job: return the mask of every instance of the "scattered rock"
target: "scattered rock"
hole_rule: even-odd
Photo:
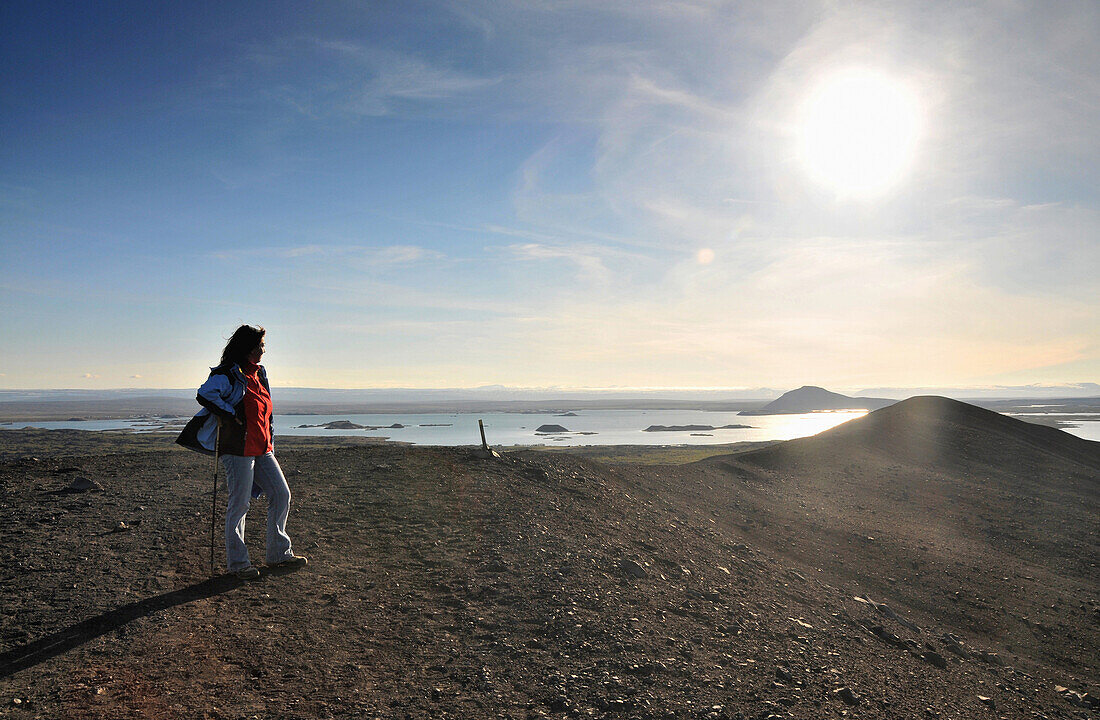
[[[941,669],[945,669],[947,665],[946,659],[936,651],[928,650],[920,654],[920,657],[934,666]]]
[[[119,521],[112,529],[112,532],[116,533],[121,532],[126,532],[132,529],[130,525],[123,521]]]
[[[555,713],[564,712],[568,707],[568,700],[563,696],[557,695],[559,696],[554,696],[548,699],[545,704],[550,711]]]
[[[835,691],[837,695],[845,704],[852,706],[858,705],[861,700],[860,696],[847,687],[843,687]]]
[[[979,659],[986,663],[999,666],[1004,666],[1004,662],[997,653],[982,650],[979,654]]]
[[[876,625],[870,628],[870,632],[885,642],[892,645],[901,646],[902,642],[899,636],[888,631],[882,625]]]
[[[958,637],[951,633],[946,633],[939,638],[944,643],[944,647],[950,652],[964,659],[969,658],[970,654],[963,646],[961,641]]]
[[[95,480],[81,476],[77,476],[66,489],[68,492],[85,492],[89,491],[98,492],[104,490],[103,486]]]
[[[1066,701],[1078,707],[1098,709],[1100,706],[1100,699],[1089,693],[1084,693],[1076,691],[1064,686],[1059,685],[1055,687],[1055,692]]]
[[[784,668],[780,667],[775,670],[775,675],[778,680],[784,683],[789,684],[793,682],[793,677],[789,671]]]
[[[630,559],[623,559],[620,563],[620,568],[625,572],[632,577],[640,579],[647,577],[648,573],[640,564]]]
[[[978,695],[977,698],[982,704],[992,709],[995,709],[995,704],[992,698],[986,696]]]
[[[919,627],[915,624],[901,617],[887,605],[884,603],[879,603],[868,597],[864,598],[856,598],[856,600],[870,605],[881,615],[897,622],[907,628],[913,631],[919,631]],[[874,537],[868,537],[867,541],[873,541]]]

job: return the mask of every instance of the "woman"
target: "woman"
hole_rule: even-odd
[[[243,325],[235,331],[223,350],[220,364],[211,370],[209,377],[198,391],[197,400],[204,407],[187,425],[176,442],[183,446],[209,454],[219,455],[226,473],[229,497],[226,515],[225,533],[227,568],[239,578],[249,580],[261,575],[251,564],[245,542],[245,521],[251,498],[265,493],[269,498],[266,541],[267,565],[271,567],[299,567],[307,564],[306,557],[293,555],[290,539],[285,530],[291,497],[289,487],[273,452],[272,402],[265,369],[259,363],[265,350],[263,328]]]

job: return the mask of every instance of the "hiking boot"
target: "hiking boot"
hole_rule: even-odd
[[[233,573],[237,579],[247,581],[256,579],[260,577],[260,571],[254,567],[249,567],[239,570],[238,570]]]
[[[288,569],[293,568],[298,568],[306,566],[308,562],[307,558],[303,556],[295,555],[275,563],[269,564],[269,567],[274,568]]]

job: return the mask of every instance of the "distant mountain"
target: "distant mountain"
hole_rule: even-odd
[[[1000,385],[981,387],[882,387],[861,389],[857,394],[903,398],[921,395],[935,395],[946,396],[967,401],[978,400],[1009,399],[1079,399],[1100,397],[1100,384],[1091,382],[1019,385],[1018,386]]]
[[[896,400],[881,398],[851,397],[829,391],[817,386],[804,386],[798,389],[790,391],[759,409],[742,411],[739,415],[758,415],[791,414],[833,410],[856,409],[874,410],[893,404]]]

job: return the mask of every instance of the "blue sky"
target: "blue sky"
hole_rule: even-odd
[[[1100,7],[1093,3],[585,2],[213,3],[5,3],[0,12],[0,388],[188,387],[200,383],[231,330],[243,321],[269,329],[267,365],[276,384],[318,387],[783,387],[966,386],[1097,381],[1100,363]],[[806,134],[834,105],[815,104],[837,78],[871,77],[879,90],[853,100],[870,133],[912,121],[911,152],[877,169],[887,179],[856,189],[837,168],[880,139],[866,164],[892,154],[902,138]],[[906,98],[896,122],[885,99],[895,93]]]

